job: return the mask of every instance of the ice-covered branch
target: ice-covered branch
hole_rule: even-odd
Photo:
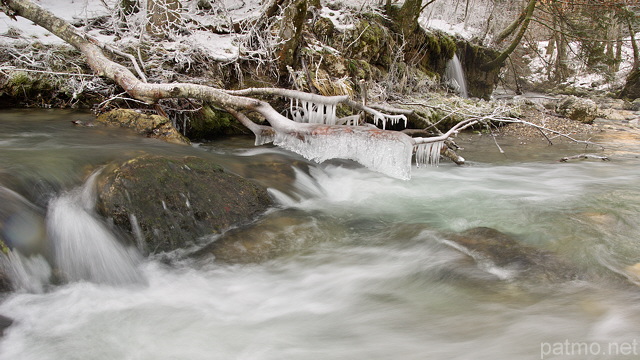
[[[406,121],[406,115],[398,113],[390,115],[356,102],[345,96],[334,96],[330,97],[284,89],[270,88],[253,88],[233,91],[219,89],[203,85],[187,83],[153,83],[143,81],[127,68],[109,59],[102,50],[105,46],[60,18],[28,0],[3,0],[16,15],[24,17],[45,28],[79,50],[86,58],[87,63],[96,74],[113,80],[127,93],[135,99],[149,103],[154,103],[165,98],[187,98],[207,101],[227,110],[256,135],[258,144],[269,142],[298,153],[306,158],[320,162],[334,158],[351,159],[371,169],[397,178],[406,179],[410,177],[412,156],[415,150],[419,163],[437,164],[444,141],[451,135],[467,126],[471,122],[462,122],[443,135],[432,138],[413,138],[401,132],[384,130],[386,122]],[[304,112],[300,118],[305,118],[306,123],[299,123],[285,117],[265,101],[249,96],[283,96],[300,102]],[[336,107],[340,103],[370,115],[376,123],[382,122],[383,129],[367,126],[356,126],[336,125]],[[243,112],[257,112],[269,123],[270,127],[253,123]]]

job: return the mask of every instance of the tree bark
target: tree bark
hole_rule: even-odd
[[[278,67],[281,74],[287,74],[287,66],[295,68],[298,57],[298,51],[302,35],[303,26],[306,18],[308,5],[307,0],[293,0],[285,10],[280,33],[280,37],[284,42],[280,47],[278,54]]]
[[[148,33],[157,38],[165,38],[169,32],[178,28],[181,17],[180,12],[180,4],[179,0],[147,0],[147,24],[146,29]]]
[[[495,68],[503,65],[506,59],[516,48],[519,44],[523,37],[527,29],[530,22],[536,6],[538,0],[530,0],[523,12],[524,17],[519,27],[519,31],[508,47],[493,60],[487,63],[483,64],[480,68],[485,71],[488,71]]]
[[[396,17],[396,21],[400,23],[399,24],[401,32],[404,36],[408,36],[416,31],[419,25],[418,22],[419,17],[422,10],[422,0],[405,0]]]

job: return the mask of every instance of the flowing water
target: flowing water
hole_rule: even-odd
[[[341,160],[315,166],[290,153],[271,147],[253,148],[251,139],[230,139],[205,146],[181,147],[139,138],[123,131],[73,127],[68,120],[87,119],[88,115],[58,112],[6,112],[0,115],[0,183],[20,193],[45,213],[45,226],[53,242],[55,260],[20,257],[37,265],[23,267],[23,283],[42,281],[48,271],[75,274],[57,282],[25,287],[2,298],[0,313],[15,320],[0,340],[0,359],[444,359],[637,358],[640,348],[640,291],[627,267],[640,262],[640,175],[637,143],[629,142],[625,152],[612,153],[612,161],[560,163],[556,159],[582,151],[574,145],[518,145],[518,141],[501,143],[507,154],[500,154],[490,138],[465,135],[467,167],[443,163],[438,167],[414,168],[411,181],[394,180]],[[268,186],[278,203],[269,215],[273,219],[271,239],[284,241],[284,250],[263,261],[240,264],[173,258],[142,258],[134,249],[126,247],[93,210],[89,173],[108,161],[125,159],[144,151],[169,154],[196,154],[210,158],[235,172],[255,177]],[[469,252],[452,244],[450,235],[475,227],[490,227],[508,234],[525,246],[551,251],[582,275],[575,280],[554,281],[527,277],[527,269],[517,271],[468,257]],[[296,178],[287,184],[256,164],[268,162],[295,169]],[[277,222],[278,215],[297,216],[297,222]],[[43,270],[42,262],[57,265]]]

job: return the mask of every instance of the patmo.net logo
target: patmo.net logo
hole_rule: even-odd
[[[562,342],[544,342],[540,344],[540,358],[545,359],[563,357],[570,357],[583,358],[586,356],[606,356],[610,358],[617,357],[637,356],[639,352],[637,340],[626,342],[571,342],[568,339]]]

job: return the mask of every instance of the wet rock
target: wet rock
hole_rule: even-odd
[[[222,136],[246,133],[246,129],[239,124],[232,115],[216,108],[210,104],[205,103],[199,110],[190,115],[186,134],[191,139],[210,139]]]
[[[488,261],[499,268],[513,274],[517,277],[540,281],[548,281],[557,282],[578,279],[578,271],[568,263],[557,257],[554,253],[534,248],[520,243],[511,236],[494,229],[485,227],[476,227],[448,237],[456,246],[462,246],[466,253],[472,257],[479,263],[484,263]]]
[[[334,226],[326,227],[321,226],[324,222],[313,216],[294,210],[287,210],[269,214],[254,223],[238,228],[233,229],[223,234],[216,240],[191,255],[195,259],[208,261],[213,258],[216,262],[233,263],[254,263],[266,261],[281,256],[301,251],[318,242],[328,240],[332,234],[340,230]]]
[[[116,109],[98,116],[96,120],[96,124],[101,124],[109,126],[116,126],[131,129],[140,134],[148,137],[160,139],[170,143],[183,144],[189,144],[189,140],[183,136],[177,131],[168,118],[157,115],[153,115],[143,114],[133,110],[127,109]]]
[[[27,256],[37,253],[43,253],[46,241],[46,235],[43,211],[15,192],[0,185],[0,250],[5,253],[10,249],[16,249],[22,254]]]
[[[561,101],[558,106],[556,111],[561,115],[580,122],[588,124],[592,123],[597,118],[599,114],[598,106],[593,100],[581,98],[571,95],[573,96],[568,96]]]
[[[40,209],[15,192],[0,185],[0,256],[4,258],[0,260],[0,292],[4,292],[12,290],[12,282],[7,270],[1,263],[8,264],[9,260],[7,256],[11,250],[17,251],[21,254],[27,256],[39,254],[46,254],[46,228],[44,218],[44,212]],[[0,331],[1,329],[1,316],[0,318]]]
[[[4,334],[5,330],[13,324],[13,320],[5,316],[1,315],[0,316],[0,337],[4,336]]]
[[[247,222],[267,209],[271,204],[271,200],[265,188],[238,176],[223,171],[219,166],[204,158],[191,157],[171,158],[155,156],[141,156],[120,165],[114,166],[104,171],[98,187],[98,200],[97,209],[103,216],[113,219],[114,224],[127,231],[135,237],[142,250],[152,253],[170,251],[188,246],[198,237],[209,234],[218,233],[232,226]]]

